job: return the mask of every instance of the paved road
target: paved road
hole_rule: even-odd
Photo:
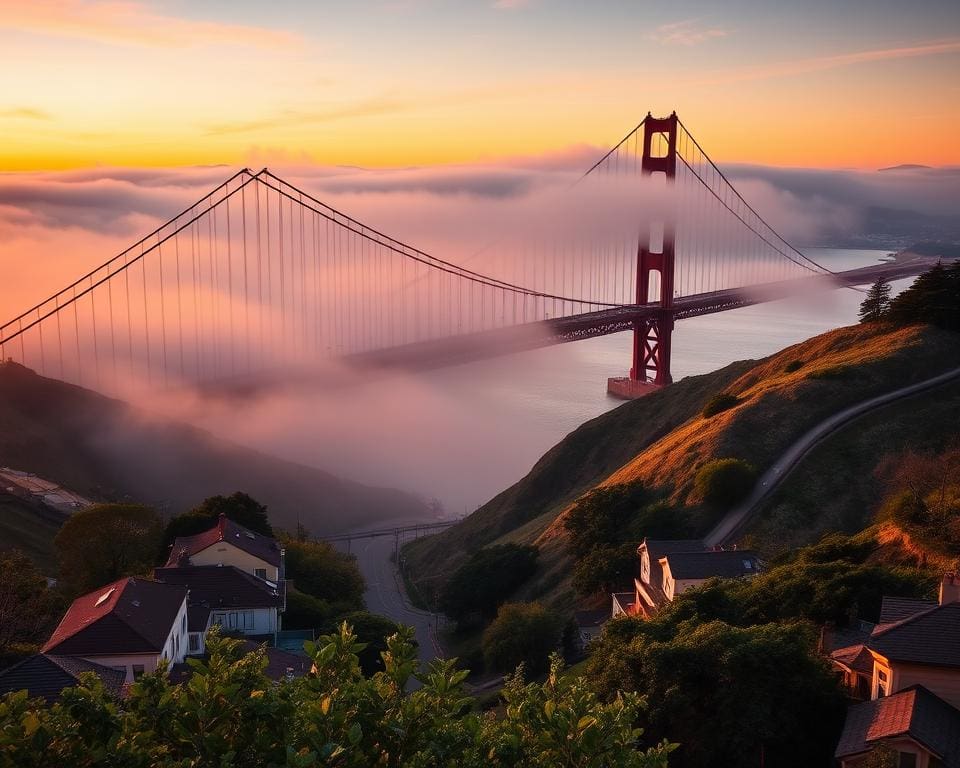
[[[761,502],[780,485],[808,452],[825,437],[862,415],[895,401],[911,397],[960,378],[960,367],[932,378],[867,400],[838,412],[809,431],[786,450],[772,467],[760,477],[752,493],[744,503],[730,511],[704,539],[706,546],[717,546],[728,542],[735,537],[751,514],[755,512]]]
[[[433,614],[417,609],[410,605],[403,593],[400,581],[391,558],[394,552],[395,541],[392,535],[352,542],[352,551],[357,557],[359,567],[368,585],[364,597],[368,611],[385,616],[397,622],[414,628],[419,646],[418,653],[421,661],[428,662],[440,655],[435,638],[435,624],[436,618]],[[336,543],[341,550],[346,551],[346,543]]]

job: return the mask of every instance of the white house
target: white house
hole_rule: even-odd
[[[205,651],[204,638],[210,626],[219,625],[225,630],[237,632],[246,636],[272,640],[281,627],[280,615],[285,607],[285,582],[277,584],[266,581],[231,565],[190,565],[178,567],[157,568],[153,574],[158,581],[188,589],[188,613],[189,651],[191,655],[201,654]]]
[[[231,520],[221,513],[216,524],[208,530],[195,535],[175,538],[165,567],[189,565],[230,565],[276,585],[284,579],[284,551],[275,539],[252,531]]]
[[[129,577],[114,582],[74,600],[48,641],[42,649],[42,653],[66,657],[77,657],[124,673],[125,682],[131,682],[143,674],[154,671],[162,659],[171,665],[182,662],[188,651],[187,590],[182,586]]]

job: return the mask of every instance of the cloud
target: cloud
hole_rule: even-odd
[[[409,103],[389,98],[375,98],[325,109],[308,111],[292,109],[285,109],[271,116],[253,120],[209,125],[206,129],[207,135],[221,135],[252,132],[283,126],[323,123],[351,118],[375,116],[402,111],[410,107]]]
[[[650,35],[651,39],[663,45],[694,46],[710,40],[727,36],[727,31],[717,27],[704,27],[699,19],[690,19],[661,25]]]
[[[196,44],[207,45],[213,43],[275,48],[298,44],[300,37],[291,32],[250,26],[176,17],[159,13],[149,4],[132,0],[33,0],[27,3],[4,0],[0,4],[0,27],[25,30],[42,34],[85,39],[123,45],[149,45],[167,47],[184,47]]]
[[[501,10],[514,10],[531,5],[533,0],[494,0],[491,7]]]
[[[50,114],[40,109],[29,107],[13,107],[15,108],[0,109],[0,118],[16,119],[37,120],[45,121],[53,119]]]
[[[769,65],[732,69],[719,72],[707,78],[698,78],[677,84],[682,86],[701,85],[716,85],[752,81],[807,74],[866,63],[960,53],[960,38],[950,40],[932,41],[909,46],[866,50],[797,60],[778,62]]]

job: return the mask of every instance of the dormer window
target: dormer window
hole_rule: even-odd
[[[98,607],[108,600],[115,591],[115,587],[111,587],[110,589],[101,595],[95,602],[95,606]]]

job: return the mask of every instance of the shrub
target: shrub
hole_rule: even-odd
[[[754,467],[741,459],[723,458],[707,462],[697,473],[694,484],[695,491],[706,503],[722,508],[728,508],[743,500],[751,492],[756,480],[756,471]]]
[[[791,373],[796,371],[800,369],[806,363],[802,360],[796,359],[798,360],[793,360],[786,364],[784,368],[784,373]]]
[[[739,398],[731,393],[727,392],[720,392],[711,397],[704,406],[702,410],[702,417],[708,418],[734,407],[740,402]]]
[[[452,576],[444,585],[439,596],[439,607],[448,616],[463,624],[476,614],[482,619],[487,619],[495,615],[498,607],[524,582],[534,573],[539,552],[536,547],[513,544],[491,546],[478,550]]]
[[[557,613],[546,608],[539,603],[508,603],[501,606],[496,618],[483,633],[482,646],[486,666],[505,673],[514,670],[519,664],[524,664],[526,670],[535,676],[547,670],[550,654],[556,650],[561,640],[563,621]]]

